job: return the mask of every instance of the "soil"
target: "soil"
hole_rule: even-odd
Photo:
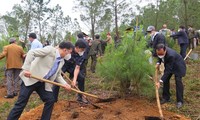
[[[145,120],[145,116],[152,117],[159,117],[158,107],[157,109],[156,103],[151,103],[148,101],[144,99],[134,98],[130,98],[126,99],[118,99],[115,101],[103,103],[95,103],[95,105],[97,105],[101,107],[100,109],[95,109],[93,106],[89,105],[81,105],[75,101],[64,101],[66,100],[59,101],[55,104],[54,109],[52,115],[52,119],[50,120],[68,120],[72,119],[79,120]],[[43,105],[41,105],[33,109],[28,112],[26,112],[21,116],[20,120],[39,120],[41,116],[43,107]],[[171,112],[165,111],[163,111],[164,116],[165,120],[190,120],[185,117]]]

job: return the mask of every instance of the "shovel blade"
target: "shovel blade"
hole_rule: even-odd
[[[108,102],[115,101],[117,99],[115,98],[107,98],[105,99],[99,98],[97,102],[97,103]]]
[[[162,120],[160,117],[150,116],[145,116],[145,120]]]

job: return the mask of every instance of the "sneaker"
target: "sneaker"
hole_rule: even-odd
[[[170,102],[170,100],[162,99],[160,102],[160,104],[164,104],[168,102]]]
[[[88,104],[88,101],[79,97],[77,100],[80,104],[81,103]]]
[[[9,98],[7,99],[11,98],[14,98],[14,95],[8,95],[4,96],[4,98]]]
[[[178,109],[182,107],[183,105],[183,103],[181,102],[177,102],[176,106]]]

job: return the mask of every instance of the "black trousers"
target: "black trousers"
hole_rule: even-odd
[[[176,76],[175,77],[176,90],[176,94],[177,102],[182,102],[183,104],[183,92],[184,90],[182,81],[182,77]],[[171,73],[163,83],[163,94],[162,94],[164,99],[169,100],[170,98],[170,79],[172,75]]]
[[[51,115],[53,108],[55,102],[54,97],[52,92],[49,92],[45,90],[45,84],[42,82],[38,82],[30,86],[25,86],[23,82],[22,82],[18,99],[13,108],[9,114],[7,120],[18,120],[26,105],[29,99],[29,98],[33,91],[36,91],[42,100],[44,102],[45,102],[42,115],[41,120],[50,120],[51,116]]]
[[[188,46],[187,42],[186,44],[184,43],[182,44],[180,44],[180,54],[183,58],[183,60],[186,56],[186,51]]]
[[[85,75],[80,71],[77,78],[78,86],[79,90],[84,92],[85,86],[84,88],[85,84]],[[53,94],[55,101],[58,101],[58,96],[60,87],[59,86],[55,86],[54,84],[53,89]],[[73,77],[73,73],[71,74],[70,75],[70,79],[74,78]],[[79,98],[82,98],[82,94],[78,94]],[[68,83],[70,84],[69,81]],[[64,70],[63,72],[65,72]]]

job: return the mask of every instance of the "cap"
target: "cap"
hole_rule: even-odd
[[[153,26],[148,26],[147,31],[148,32],[154,31],[155,29],[155,27]]]
[[[16,40],[16,38],[10,38],[9,42],[10,44],[15,42]]]

